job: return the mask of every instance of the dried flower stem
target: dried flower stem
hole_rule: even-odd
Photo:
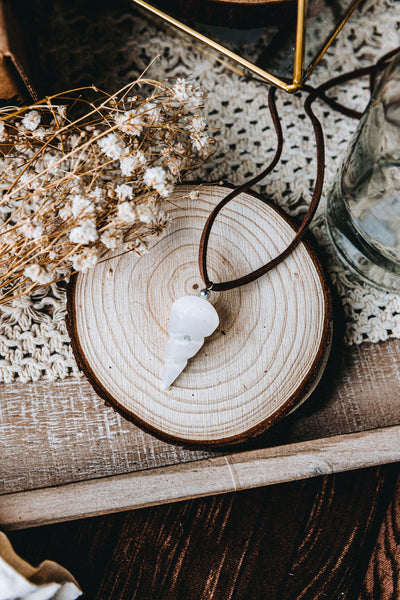
[[[142,77],[111,95],[94,87],[82,88],[50,96],[34,106],[0,111],[0,303],[16,298],[41,286],[60,280],[72,272],[90,269],[110,250],[143,252],[147,247],[149,238],[162,232],[168,224],[168,216],[161,205],[173,190],[174,183],[189,171],[201,165],[209,154],[213,140],[208,137],[200,111],[205,94],[192,83],[179,79],[172,86]],[[150,92],[147,97],[138,97],[145,90]]]

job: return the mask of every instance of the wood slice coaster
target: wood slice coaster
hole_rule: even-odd
[[[166,233],[152,242],[148,252],[140,257],[132,253],[111,252],[95,269],[74,277],[69,288],[68,312],[70,333],[77,360],[97,392],[122,414],[151,433],[172,442],[192,446],[217,446],[242,442],[259,433],[302,403],[312,392],[322,375],[331,343],[331,298],[321,267],[310,244],[304,242],[278,267],[255,282],[228,292],[211,293],[210,302],[214,304],[220,318],[220,325],[167,392],[160,391],[160,381],[168,335],[168,327],[171,305],[179,296],[197,294],[203,287],[198,268],[198,249],[201,232],[207,217],[213,208],[230,190],[225,186],[204,186],[179,186],[170,198],[168,208],[172,221]],[[253,270],[280,252],[292,239],[294,229],[285,215],[253,194],[243,193],[220,212],[211,234],[208,259],[211,280],[220,281],[229,280]],[[189,191],[199,189],[199,198],[189,199]]]

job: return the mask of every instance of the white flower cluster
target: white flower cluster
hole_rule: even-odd
[[[173,88],[174,98],[179,102],[183,103],[187,103],[195,107],[199,107],[204,103],[205,97],[204,91],[195,84],[182,78],[178,78]]]
[[[206,133],[206,124],[198,108],[204,103],[204,94],[194,83],[178,78],[173,86],[140,80],[140,84],[153,85],[153,91],[147,99],[134,96],[126,88],[113,96],[100,95],[95,101],[76,98],[71,104],[87,111],[82,117],[82,110],[76,120],[72,120],[68,107],[72,93],[59,94],[37,105],[11,113],[0,114],[0,274],[1,302],[31,289],[38,285],[45,285],[73,270],[84,271],[93,268],[107,250],[114,250],[123,244],[139,253],[147,249],[149,236],[160,233],[167,225],[169,219],[163,204],[174,189],[174,184],[189,170],[201,164],[210,152],[212,141]]]

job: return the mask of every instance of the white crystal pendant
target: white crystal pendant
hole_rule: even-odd
[[[161,390],[168,390],[173,383],[186,366],[188,359],[194,356],[200,349],[204,342],[204,338],[211,335],[219,325],[219,318],[215,309],[208,301],[205,297],[191,296],[184,296],[175,301],[172,306],[169,327],[169,332],[170,338],[167,344],[161,386]]]

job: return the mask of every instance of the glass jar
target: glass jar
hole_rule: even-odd
[[[327,211],[328,231],[340,257],[349,267],[364,279],[378,288],[394,292],[400,292],[400,51],[393,58],[377,82],[369,104],[355,132],[328,198]]]

